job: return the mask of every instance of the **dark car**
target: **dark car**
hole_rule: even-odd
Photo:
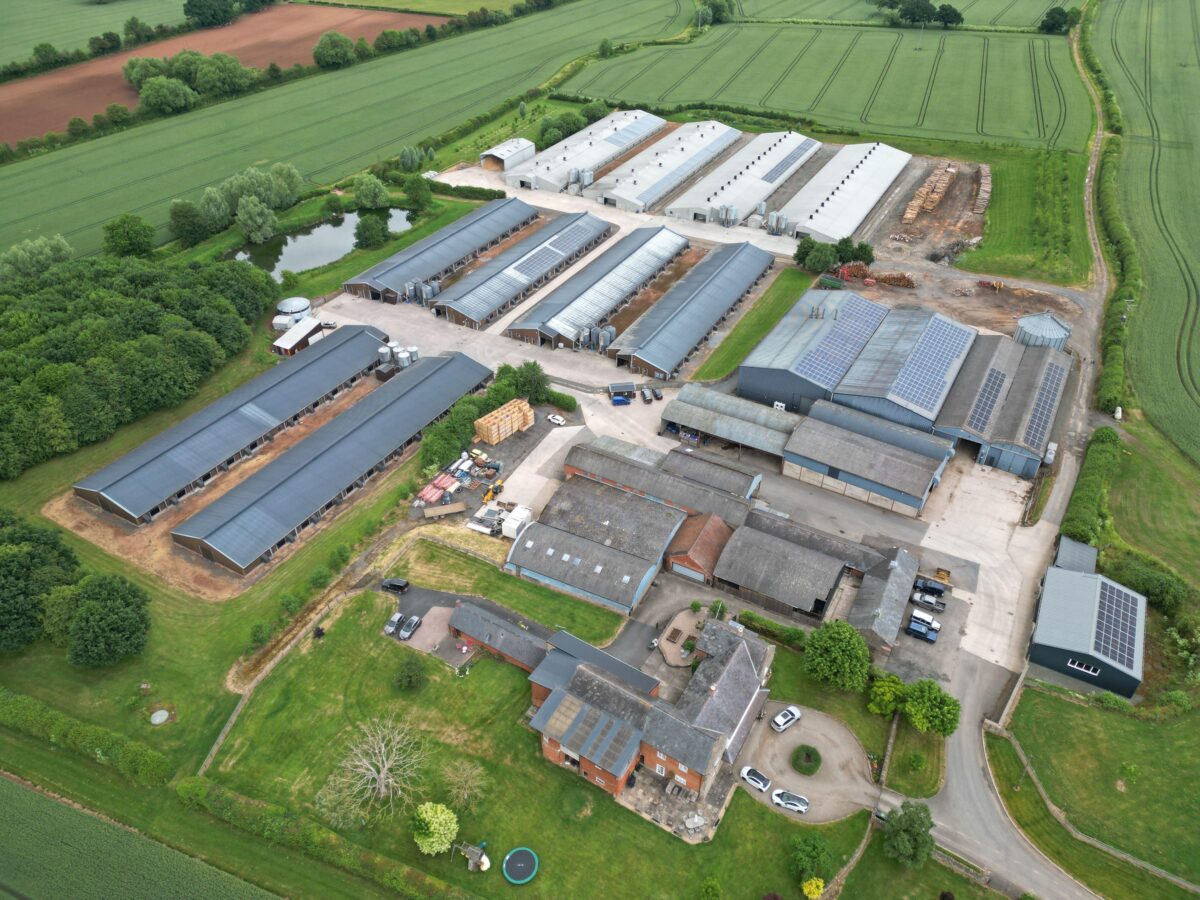
[[[399,630],[398,634],[399,640],[409,640],[419,627],[421,623],[421,618],[416,615],[412,615],[405,623],[403,627]]]
[[[947,586],[943,583],[930,578],[918,577],[914,583],[914,589],[919,592],[931,595],[935,597],[942,597],[946,590]]]
[[[658,388],[652,388],[652,394],[655,400],[663,401],[663,395],[662,391]]]
[[[382,589],[391,593],[402,594],[406,593],[409,589],[409,584],[405,579],[390,578],[382,580]]]
[[[931,643],[936,643],[938,636],[938,632],[929,628],[924,624],[914,619],[910,618],[905,630],[909,635],[920,638]]]
[[[644,403],[649,404],[653,402],[653,397],[650,390],[647,388],[643,388],[641,391],[641,396]]]

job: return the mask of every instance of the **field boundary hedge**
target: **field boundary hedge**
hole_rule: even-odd
[[[86,723],[59,711],[32,697],[16,693],[0,685],[0,725],[22,734],[68,750],[101,765],[112,768],[134,781],[148,785],[164,784],[169,778],[172,770],[167,757],[145,744],[103,727]]]
[[[915,31],[916,27],[909,27],[876,20],[849,20],[787,17],[783,18],[739,18],[734,21],[739,24],[754,24],[777,25],[781,24],[800,25],[813,25],[839,27],[868,27],[872,28]],[[1042,34],[1036,26],[1008,26],[984,24],[978,25],[964,23],[944,30],[954,32],[974,32],[1020,34]]]

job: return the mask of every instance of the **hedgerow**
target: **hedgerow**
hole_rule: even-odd
[[[1144,288],[1143,272],[1134,239],[1121,210],[1117,182],[1122,143],[1120,136],[1106,137],[1100,156],[1096,198],[1096,205],[1102,233],[1115,262],[1116,287],[1106,303],[1101,330],[1101,356],[1103,368],[1097,387],[1096,405],[1103,411],[1112,412],[1124,403],[1126,380],[1124,350],[1129,305],[1139,299]]]
[[[1060,528],[1061,533],[1075,540],[1091,544],[1099,543],[1106,527],[1107,513],[1106,501],[1109,485],[1118,468],[1120,459],[1120,438],[1116,431],[1109,427],[1100,427],[1094,432],[1089,440],[1085,457]]]

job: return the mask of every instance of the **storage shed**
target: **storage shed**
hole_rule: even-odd
[[[709,514],[690,516],[680,528],[668,548],[665,559],[665,567],[671,572],[701,583],[712,585],[716,565],[725,546],[733,534],[733,530],[717,516]]]
[[[302,319],[291,327],[272,344],[272,352],[281,356],[291,356],[323,338],[323,330],[320,321],[310,316]]]
[[[845,568],[845,561],[799,543],[795,543],[779,536],[744,525],[736,529],[726,545],[714,570],[715,584],[780,615],[821,618],[840,582]]]
[[[485,169],[495,171],[507,171],[531,160],[536,154],[536,147],[534,143],[526,138],[517,137],[509,139],[482,152],[479,158],[480,166]]]
[[[698,441],[710,437],[760,451],[781,458],[787,442],[801,420],[799,415],[763,405],[689,382],[683,386],[678,395],[664,407],[661,418],[663,430],[676,434],[684,441]]]

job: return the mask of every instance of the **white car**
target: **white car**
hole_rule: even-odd
[[[397,612],[391,616],[384,628],[384,633],[389,636],[395,634],[396,630],[403,618],[402,613]]]
[[[771,721],[771,726],[774,731],[781,733],[785,731],[801,719],[801,712],[796,706],[788,706],[774,717]]]
[[[935,619],[932,615],[922,610],[914,610],[911,614],[911,619],[923,623],[930,631],[939,632],[942,626],[939,620]]]
[[[743,780],[752,787],[762,792],[766,792],[770,787],[770,779],[750,766],[742,768],[740,775]]]
[[[806,814],[809,808],[809,803],[808,799],[800,795],[789,792],[785,790],[776,790],[772,792],[772,800],[773,804],[793,812],[801,814]]]
[[[548,421],[557,426],[564,426],[566,422],[565,418],[557,414],[550,414],[546,416]]]

